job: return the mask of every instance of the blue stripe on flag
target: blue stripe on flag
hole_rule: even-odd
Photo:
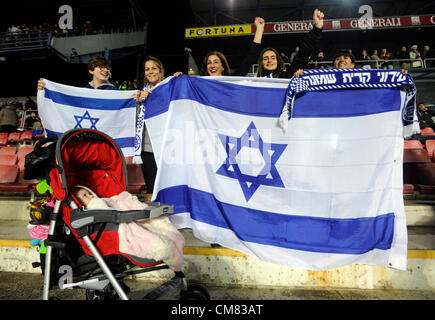
[[[174,214],[189,212],[192,219],[219,227],[230,229],[243,241],[292,249],[315,252],[347,254],[361,254],[374,249],[386,250],[391,248],[394,230],[394,213],[385,214],[372,218],[357,218],[339,219],[285,215],[242,207],[218,201],[212,194],[191,188],[184,185],[160,190],[155,201],[174,205],[175,209]]]
[[[136,108],[136,102],[132,99],[104,99],[85,97],[75,96],[69,95],[55,91],[45,88],[45,98],[49,99],[56,103],[69,106],[100,110],[119,110],[125,108]]]
[[[133,137],[127,137],[125,138],[120,138],[114,139],[112,138],[117,144],[120,148],[123,148],[134,147],[134,142],[135,138]],[[47,137],[55,135],[59,137],[64,133],[60,132],[57,132],[45,129],[47,136]]]
[[[245,86],[205,79],[199,79],[194,77],[180,76],[172,79],[167,83],[155,89],[156,93],[149,96],[145,104],[146,108],[146,119],[168,111],[170,101],[185,99],[192,100],[202,104],[226,111],[253,116],[272,117],[279,118],[283,107],[286,89],[280,88],[262,88]],[[401,106],[400,90],[385,88],[381,89],[358,89],[336,90],[317,92],[309,92],[297,96],[293,110],[292,118],[325,117],[352,117],[400,110]]]

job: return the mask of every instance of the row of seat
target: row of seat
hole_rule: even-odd
[[[36,180],[24,180],[24,174],[25,156],[32,151],[33,151],[34,147],[32,146],[22,146],[19,148],[15,146],[5,146],[0,149],[0,191],[28,191],[40,181]]]
[[[24,180],[24,174],[25,156],[35,148],[32,146],[21,146],[19,149],[14,146],[8,146],[0,148],[0,191],[28,191],[38,184],[39,180]],[[141,165],[135,164],[132,163],[132,157],[126,157],[126,161],[128,177],[128,188],[130,193],[139,194],[146,190],[146,186],[143,175]]]
[[[0,146],[6,146],[12,144],[22,143],[26,143],[33,144],[33,140],[34,136],[33,132],[30,130],[27,130],[23,131],[17,131],[9,133],[5,132],[1,132],[0,135]]]
[[[435,194],[435,140],[431,139],[426,139],[423,143],[418,140],[404,140],[403,167],[404,194],[413,194],[418,191],[421,194]],[[426,135],[430,135],[434,131],[430,128],[426,128],[426,132],[421,131]]]

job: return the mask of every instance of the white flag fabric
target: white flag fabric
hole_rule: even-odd
[[[171,221],[179,228],[191,228],[196,237],[210,243],[216,243],[272,263],[313,270],[325,270],[349,264],[366,264],[384,266],[406,270],[407,234],[403,197],[402,165],[404,121],[406,94],[404,87],[324,88],[319,91],[307,91],[293,99],[290,119],[285,133],[279,125],[289,80],[228,77],[203,78],[182,76],[171,79],[154,90],[146,102],[145,122],[149,131],[158,168],[153,200],[176,206]]]
[[[60,135],[69,130],[76,128],[88,128],[97,130],[105,133],[111,137],[118,145],[125,156],[134,156],[136,112],[136,103],[133,97],[135,90],[99,90],[69,86],[57,83],[44,79],[45,85],[45,90],[38,90],[37,98],[39,115],[47,136],[56,135]]]

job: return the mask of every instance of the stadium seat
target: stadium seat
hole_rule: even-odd
[[[416,140],[404,140],[404,149],[423,149],[424,147],[422,143],[420,141]]]
[[[18,156],[15,154],[0,154],[0,164],[3,165],[16,165],[18,160]]]
[[[403,187],[403,194],[414,194],[415,189],[414,185],[410,184],[404,184]]]
[[[23,169],[19,168],[18,179],[17,183],[24,186],[27,186],[27,189],[33,188],[32,187],[37,185],[40,181],[35,179],[29,180],[25,180],[24,177],[24,163],[23,165]]]
[[[22,142],[21,137],[21,132],[12,132],[10,133],[9,133],[7,141],[9,142],[7,143],[15,143]]]
[[[21,133],[20,138],[23,142],[33,142],[33,134],[31,130],[26,130]]]
[[[431,135],[435,134],[433,129],[429,127],[425,127],[427,128],[421,129],[421,134],[424,135]]]
[[[415,164],[417,169],[418,184],[435,186],[435,163],[431,162],[427,162],[429,163],[421,163]]]
[[[4,132],[3,132],[1,133],[0,134],[0,146],[6,146],[8,142],[8,133]]]
[[[25,158],[26,155],[34,150],[34,147],[32,146],[22,146],[19,150],[17,154],[18,158],[18,164],[20,172],[24,172]]]
[[[137,194],[142,192],[142,191],[146,189],[146,185],[144,179],[141,165],[137,164],[127,164],[128,178],[128,188],[130,193]]]
[[[34,147],[32,146],[23,146],[18,150],[17,154],[19,159],[21,158],[25,158],[26,155],[34,150]]]
[[[424,149],[423,148],[419,149],[412,149],[406,148],[404,149],[403,158],[403,163],[426,163],[431,161],[429,157],[428,152]]]
[[[3,184],[7,184],[14,183],[17,179],[19,169],[17,165],[8,165],[0,164],[0,185]]]
[[[17,148],[14,146],[3,146],[5,147],[0,148],[0,154],[16,154],[17,152]]]
[[[426,140],[425,143],[426,149],[428,153],[429,157],[433,158],[433,156],[435,148],[435,140]]]
[[[435,186],[433,185],[427,185],[417,184],[415,187],[416,190],[419,191],[420,194],[435,194]]]

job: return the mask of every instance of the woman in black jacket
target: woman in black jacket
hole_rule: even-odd
[[[257,77],[289,78],[302,74],[302,69],[306,69],[310,57],[319,45],[321,40],[321,34],[323,27],[323,22],[324,14],[320,10],[315,9],[313,16],[314,23],[313,28],[304,38],[299,50],[290,66],[286,67],[279,53],[274,48],[265,48],[261,53],[258,60],[259,67],[257,73]]]

